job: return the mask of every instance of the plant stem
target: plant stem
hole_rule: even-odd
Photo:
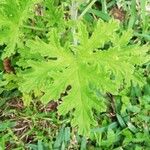
[[[97,0],[92,0],[89,4],[81,14],[78,18],[81,19],[87,12],[92,6],[96,1]]]
[[[101,0],[102,6],[102,11],[103,13],[107,13],[107,9],[106,0]]]
[[[133,28],[136,21],[137,14],[136,9],[136,0],[132,0],[131,3],[131,10],[130,14],[131,16],[128,24],[128,28],[132,28],[131,29]]]
[[[71,6],[70,11],[71,15],[71,19],[75,22],[78,18],[78,2],[77,2],[73,0]],[[77,35],[75,35],[76,33],[76,28],[74,27],[72,27],[73,41],[73,43],[76,47],[77,43],[77,40],[75,36]]]
[[[140,0],[141,10],[141,17],[142,23],[142,27],[143,33],[145,31],[148,23],[146,15],[146,8],[147,0]]]

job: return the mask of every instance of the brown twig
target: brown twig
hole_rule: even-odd
[[[9,58],[5,58],[3,61],[4,72],[5,71],[7,73],[15,73],[15,71],[11,64],[11,60]]]

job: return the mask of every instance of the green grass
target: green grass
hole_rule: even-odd
[[[149,132],[150,120],[149,114],[150,108],[150,83],[144,86],[142,90],[137,86],[132,86],[129,92],[129,98],[121,100],[120,97],[108,97],[108,111],[102,115],[104,118],[99,118],[97,113],[97,119],[102,122],[103,127],[91,129],[92,139],[86,139],[78,135],[77,134],[76,129],[70,128],[70,121],[57,115],[56,111],[51,108],[51,104],[44,106],[38,102],[36,104],[32,104],[29,108],[24,108],[22,103],[19,99],[9,100],[5,105],[1,106],[0,113],[0,121],[1,119],[0,128],[0,145],[2,150],[6,147],[12,150],[18,149],[22,150],[27,149],[32,149],[39,150],[37,149],[52,150],[50,149],[62,150],[66,148],[71,149],[71,147],[74,149],[87,149],[92,150],[101,148],[102,149],[119,149],[119,147],[123,149],[148,149],[150,146]]]

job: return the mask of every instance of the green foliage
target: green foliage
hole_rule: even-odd
[[[5,44],[7,45],[4,51],[2,58],[10,57],[13,54],[15,54],[15,50],[16,46],[20,41],[21,33],[21,29],[20,29],[23,25],[24,21],[26,21],[29,17],[30,16],[31,18],[31,14],[30,11],[29,11],[35,2],[37,0],[25,0],[21,1],[15,0],[5,0],[0,2],[0,39],[0,44]]]
[[[99,112],[105,111],[105,105],[102,97],[98,97],[94,89],[98,89],[104,94],[110,92],[115,95],[119,94],[119,89],[121,88],[121,84],[125,83],[125,88],[129,87],[131,81],[141,83],[140,77],[142,78],[141,74],[137,74],[135,66],[140,65],[148,61],[148,56],[145,54],[148,50],[148,45],[140,46],[140,44],[129,44],[129,42],[132,37],[132,31],[119,31],[119,22],[112,20],[107,23],[99,20],[91,36],[90,37],[85,25],[81,21],[78,25],[78,32],[76,36],[78,40],[78,45],[74,47],[70,44],[71,49],[66,47],[62,47],[60,43],[59,33],[53,29],[51,32],[51,37],[48,43],[44,42],[40,39],[32,40],[28,40],[26,44],[28,51],[28,55],[30,55],[31,59],[26,60],[25,66],[29,68],[24,71],[20,71],[17,75],[21,80],[18,87],[26,99],[27,95],[31,95],[34,93],[35,97],[40,97],[41,101],[46,104],[51,100],[56,100],[60,98],[61,93],[65,92],[67,86],[71,86],[71,90],[69,91],[67,96],[63,98],[63,102],[58,109],[59,114],[64,115],[73,110],[73,115],[72,126],[78,126],[80,134],[88,135],[91,127],[98,125],[93,114],[93,109]],[[32,55],[37,56],[36,59],[32,59]],[[21,62],[19,66],[22,66]]]

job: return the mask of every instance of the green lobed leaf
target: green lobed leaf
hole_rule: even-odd
[[[72,47],[72,41],[70,44],[71,49],[67,49],[57,42],[61,40],[53,40],[53,38],[49,38],[49,43],[44,42],[39,39],[35,40],[30,40],[26,43],[28,48],[29,46],[31,54],[39,54],[44,59],[38,59],[36,60],[31,58],[27,62],[30,68],[20,72],[18,76],[22,77],[20,84],[19,82],[20,92],[28,94],[34,93],[39,93],[38,95],[43,103],[47,103],[53,99],[57,100],[60,96],[66,89],[69,84],[71,87],[71,89],[68,93],[68,95],[62,98],[63,100],[62,104],[58,107],[58,111],[60,115],[64,115],[71,111],[73,113],[72,126],[78,127],[78,134],[89,135],[90,131],[92,127],[97,125],[94,115],[93,110],[97,110],[98,112],[102,112],[106,110],[106,107],[102,97],[98,97],[95,91],[91,88],[90,84],[103,93],[110,92],[113,94],[119,94],[119,89],[122,83],[126,83],[126,88],[130,86],[131,79],[136,82],[140,79],[136,77],[135,72],[136,69],[135,66],[144,63],[149,59],[146,55],[146,53],[149,49],[147,45],[141,47],[140,44],[128,44],[132,36],[131,37],[132,32],[128,31],[123,31],[123,32],[119,30],[119,24],[116,20],[111,20],[106,23],[101,20],[99,20],[96,27],[92,34],[88,32],[85,25],[83,23],[79,23],[78,28],[78,35],[77,33],[78,44],[76,47]],[[52,31],[50,36],[54,37],[57,33]],[[108,48],[105,46],[108,45]]]
[[[34,6],[32,5],[36,2],[38,2],[38,0],[25,0],[21,1],[15,0],[5,0],[0,2],[0,16],[1,20],[0,21],[0,44],[6,44],[6,48],[4,50],[4,54],[3,52],[2,59],[3,59],[10,56],[15,53],[15,49],[18,42],[19,44],[20,40],[19,37],[20,37],[22,33],[20,29],[23,25],[24,21],[26,21],[29,17],[31,13],[31,12],[30,8]]]

